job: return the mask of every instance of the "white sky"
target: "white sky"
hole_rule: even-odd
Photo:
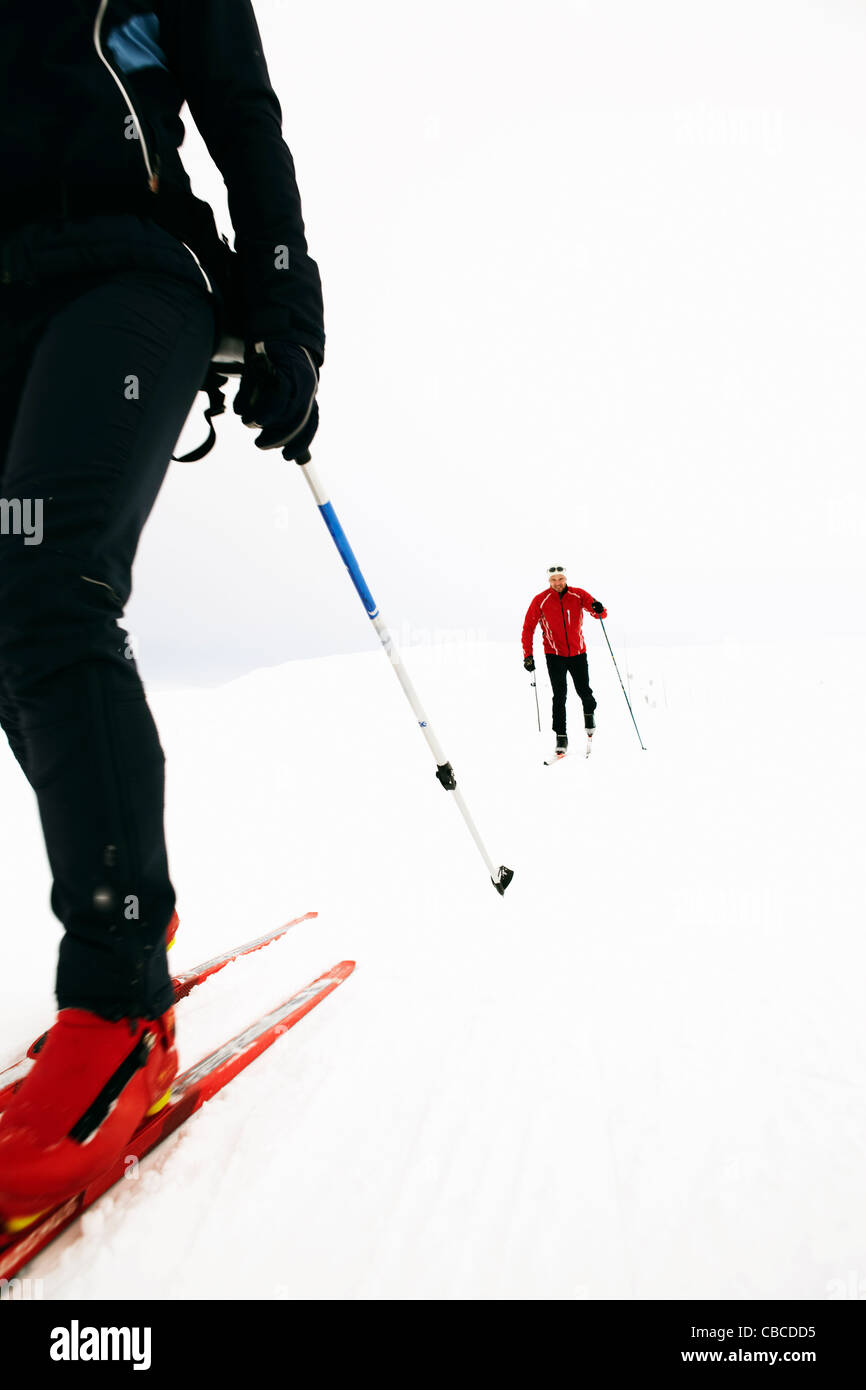
[[[395,1],[257,0],[256,9],[301,188],[310,244],[323,274],[328,340],[315,459],[385,617],[404,643],[436,630],[517,641],[525,608],[554,561],[609,605],[611,638],[627,643],[863,633],[866,192],[862,172],[866,111],[866,14],[853,0],[655,0],[540,0],[535,5],[445,0],[434,8]],[[207,680],[299,656],[358,649],[376,642],[299,474],[273,455],[260,455],[233,416],[221,422],[218,448],[203,464],[174,466],[142,544],[130,617],[145,678]],[[198,192],[214,202],[222,229],[230,231],[221,182],[189,121],[185,159]],[[202,437],[198,405],[185,441]]]

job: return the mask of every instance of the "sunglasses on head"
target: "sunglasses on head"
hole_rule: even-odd
[[[548,572],[550,574],[560,573],[564,573],[565,571],[563,566],[556,566],[552,567],[549,567]]]

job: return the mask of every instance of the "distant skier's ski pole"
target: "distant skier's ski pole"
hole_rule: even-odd
[[[540,715],[540,711],[537,692],[537,684],[535,674],[533,671],[531,684],[535,694],[535,696],[537,711],[538,731],[541,732]]]
[[[406,672],[398,651],[373,599],[351,547],[332,506],[314,471],[308,453],[306,459],[298,461],[325,523],[348,571],[350,577],[417,719],[420,728],[436,761],[436,776],[445,790],[451,792],[491,876],[495,889],[502,896],[513,877],[513,870],[503,865],[495,868],[458,788],[452,767],[431,728],[416,692]]]
[[[633,713],[632,708],[621,677],[604,624],[604,621],[600,619],[601,625],[620,683],[640,743],[642,749],[646,751]]]

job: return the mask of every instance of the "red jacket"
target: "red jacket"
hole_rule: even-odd
[[[522,645],[525,659],[531,655],[535,627],[540,621],[542,629],[544,650],[546,654],[572,656],[584,653],[586,649],[582,628],[583,610],[589,611],[596,600],[588,592],[569,585],[560,595],[551,587],[534,597],[527,611],[522,630]],[[605,608],[600,615],[591,615],[605,618],[608,612]]]

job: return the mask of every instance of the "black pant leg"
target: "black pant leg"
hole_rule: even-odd
[[[127,270],[99,276],[100,282],[52,307],[50,286],[19,302],[19,336],[35,341],[2,471],[2,496],[41,502],[43,535],[37,545],[16,534],[0,535],[0,680],[10,741],[17,740],[38,804],[53,878],[52,905],[65,928],[57,976],[58,1006],[87,1008],[106,1017],[156,1016],[172,1002],[163,936],[174,905],[163,831],[164,757],[127,639],[118,623],[131,588],[131,568],[141,533],[213,348],[214,310],[204,289],[164,273]]]
[[[17,705],[13,699],[0,684],[0,726],[5,734],[10,748],[26,776],[29,778],[28,763],[26,745],[21,728]]]
[[[576,691],[583,705],[585,723],[585,727],[591,730],[594,726],[594,711],[598,707],[589,684],[588,667],[588,658],[586,652],[569,659],[568,663]]]
[[[547,653],[545,657],[553,694],[552,707],[552,726],[555,734],[565,736],[567,729],[566,718],[567,679],[568,658]]]
[[[17,317],[10,308],[8,295],[0,294],[0,497],[7,497],[2,485],[5,463],[20,398],[26,378],[28,363],[27,351],[19,336]],[[8,690],[0,673],[0,724],[12,751],[27,776],[26,747],[21,729],[16,702]]]

